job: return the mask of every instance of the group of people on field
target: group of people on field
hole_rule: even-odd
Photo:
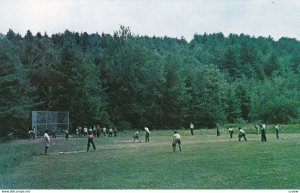
[[[94,125],[93,127],[89,127],[89,129],[86,125],[83,129],[81,126],[77,127],[75,133],[76,133],[76,137],[79,138],[83,136],[85,137],[90,133],[88,132],[92,132],[94,136],[99,137],[102,135],[102,137],[105,137],[107,134],[110,138],[111,137],[114,135],[114,137],[117,137],[117,127],[115,126],[108,129],[104,126],[102,128],[98,125],[96,126]]]
[[[76,134],[77,138],[82,136],[80,135],[87,136],[88,140],[87,147],[87,152],[92,144],[94,150],[96,150],[96,147],[93,141],[94,137],[100,137],[100,136],[102,132],[105,137],[108,133],[108,136],[112,136],[114,134],[115,138],[117,135],[117,130],[115,126],[114,129],[111,128],[107,131],[106,127],[103,127],[101,130],[98,124],[97,126],[91,127],[88,129],[87,125],[83,128],[80,127],[76,128]],[[176,150],[177,145],[178,147],[180,152],[182,151],[181,144],[181,138],[180,134],[176,131],[174,131],[172,143],[172,148],[174,153]],[[266,134],[266,125],[262,123],[263,124],[255,125],[255,131],[258,136],[259,133],[259,129],[261,132],[261,139],[262,143],[267,141]],[[50,141],[49,132],[47,129],[44,135],[45,147],[45,152],[47,155],[47,151],[50,145]],[[240,126],[238,129],[238,138],[240,142],[242,137],[245,140],[247,142],[246,133]],[[145,135],[145,143],[150,142],[150,135],[151,133],[148,127],[144,127]],[[139,131],[137,130],[133,135],[133,142],[137,141],[140,142],[142,141],[139,138]],[[275,129],[276,137],[279,138],[279,126],[277,123],[274,127]],[[233,138],[234,129],[232,128],[227,128],[228,131],[230,135],[230,138]],[[195,127],[193,123],[190,123],[190,127],[191,135],[194,135],[194,129]],[[219,131],[219,127],[217,124],[217,136],[221,135],[220,134]],[[66,130],[66,140],[68,137],[68,130]]]
[[[180,151],[182,151],[181,146],[181,138],[180,134],[176,131],[174,131],[173,139],[172,144],[173,152],[177,151],[176,150],[176,146],[178,145]],[[150,135],[151,133],[148,127],[146,127],[144,128],[145,134],[145,143],[150,142]],[[138,141],[141,142],[141,140],[139,138],[139,131],[136,131],[133,135],[133,141],[134,143],[136,139]]]
[[[151,133],[148,127],[146,127],[144,128],[145,134],[145,142],[150,142],[150,135]],[[141,140],[139,138],[139,132],[137,129],[133,135],[133,141],[134,143],[136,139],[138,141],[141,142]]]
[[[267,142],[266,133],[266,126],[263,122],[262,124],[256,125],[255,126],[255,131],[257,136],[259,133],[259,129],[261,132],[261,141],[263,142]],[[246,142],[247,141],[246,134],[246,133],[240,126],[238,129],[239,130],[238,137],[240,142],[241,140],[242,136]],[[274,127],[277,140],[279,137],[279,126],[277,123]],[[227,128],[228,131],[230,135],[230,138],[232,138],[233,132],[234,131],[233,128]]]
[[[266,142],[267,141],[266,134],[266,125],[263,123],[262,123],[258,125],[255,125],[255,131],[257,135],[259,134],[259,130],[261,130],[261,140],[262,142]],[[238,138],[240,142],[242,137],[243,139],[244,137],[245,142],[246,140],[247,142],[246,133],[240,126],[238,129]],[[277,140],[279,137],[279,126],[277,123],[274,127]],[[190,127],[191,135],[194,135],[194,129],[195,127],[193,123],[190,123]],[[233,134],[234,130],[233,128],[227,128],[228,131],[230,135],[230,138],[233,138]],[[220,136],[219,126],[217,122],[216,124],[217,136]]]
[[[100,137],[97,135],[97,126],[95,130],[91,129],[93,128],[87,129],[87,127],[85,127],[81,130],[83,130],[83,135],[87,135],[88,140],[87,147],[87,152],[88,152],[91,145],[92,145],[94,150],[96,150],[96,147],[93,140],[95,136]],[[181,146],[181,136],[175,130],[173,137],[172,145],[174,153],[176,149],[177,144],[178,146],[180,151],[182,151]],[[48,148],[49,148],[51,144],[50,142],[51,140],[49,134],[50,133],[49,130],[46,130],[44,134],[45,150],[45,154],[49,153],[48,152]],[[146,127],[144,128],[145,134],[145,143],[150,142],[150,135],[151,133],[148,127]],[[142,141],[139,138],[139,131],[137,130],[133,135],[133,142],[135,142],[135,140],[136,140],[140,142]],[[76,135],[79,137],[80,126],[76,130]],[[68,139],[68,130],[65,130],[66,134],[66,139]],[[114,130],[108,132],[108,134],[111,135]],[[104,134],[105,132],[107,130],[103,130]],[[96,132],[93,131],[95,131],[96,129]],[[84,132],[87,131],[86,133]],[[115,135],[116,137],[116,132]]]

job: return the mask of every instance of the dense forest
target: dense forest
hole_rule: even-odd
[[[49,35],[38,33],[34,35],[28,30],[24,37],[10,29],[5,35],[0,34],[0,137],[12,131],[22,136],[31,126],[31,111],[70,111],[70,129],[74,130],[78,125],[115,125],[121,129],[143,128],[146,124],[150,129],[171,129],[187,127],[191,121],[198,127],[214,128],[216,124],[258,122],[262,121],[268,123],[290,123],[299,122],[300,80],[300,42],[294,39],[284,37],[276,41],[269,37],[254,37],[243,34],[231,34],[226,37],[222,33],[206,34],[195,34],[192,40],[188,43],[184,38],[156,37],[141,36],[133,34],[128,27],[121,26],[114,34],[93,34],[73,32],[67,30],[63,33]]]

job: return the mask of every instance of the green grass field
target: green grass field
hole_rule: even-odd
[[[286,133],[281,133],[278,140],[273,133],[267,133],[268,143],[260,143],[260,135],[247,134],[248,141],[238,142],[236,130],[233,139],[229,139],[229,134],[223,129],[220,136],[216,137],[214,130],[195,130],[195,135],[191,136],[188,130],[178,132],[182,135],[182,152],[177,151],[173,154],[171,144],[173,131],[152,131],[150,138],[150,143],[144,143],[144,132],[140,132],[141,143],[132,143],[132,132],[127,131],[118,134],[118,137],[95,138],[96,151],[91,148],[90,152],[85,152],[87,139],[83,138],[71,138],[67,140],[59,138],[53,140],[48,155],[44,155],[44,146],[43,139],[29,140],[16,140],[0,144],[1,163],[0,168],[0,189],[300,189],[300,183],[300,134]]]

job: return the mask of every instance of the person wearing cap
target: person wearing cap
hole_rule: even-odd
[[[240,128],[242,127],[239,127],[239,129],[238,127],[239,133],[238,138],[239,136],[239,141],[241,141],[242,136],[246,142],[247,140],[245,131]]]
[[[182,151],[181,146],[181,138],[180,134],[177,133],[177,131],[174,131],[173,140],[172,144],[173,150],[174,153],[176,150],[176,146],[178,143],[178,145],[180,152]]]
[[[145,132],[145,142],[149,142],[150,140],[149,141],[150,136],[150,132],[148,127],[146,127],[144,128]]]
[[[46,130],[44,135],[45,149],[45,154],[47,154],[48,149],[50,145],[50,138],[48,134],[48,132],[50,131]]]

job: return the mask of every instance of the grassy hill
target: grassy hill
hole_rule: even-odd
[[[17,140],[0,144],[0,172],[0,189],[300,189],[300,174],[298,170],[300,163],[300,134],[286,133],[281,133],[278,140],[273,133],[267,133],[267,143],[262,143],[259,135],[247,134],[248,141],[238,142],[236,130],[233,139],[229,139],[229,135],[225,130],[221,130],[221,136],[217,137],[214,130],[195,130],[195,135],[191,136],[188,130],[178,132],[182,135],[182,152],[177,151],[173,154],[171,144],[173,131],[152,131],[150,138],[150,143],[144,143],[144,132],[139,133],[143,142],[132,143],[132,132],[127,131],[119,133],[117,137],[95,138],[96,151],[92,149],[86,153],[87,138],[71,138],[67,141],[63,138],[53,139],[48,155],[44,155],[44,146],[43,139],[29,140]]]

